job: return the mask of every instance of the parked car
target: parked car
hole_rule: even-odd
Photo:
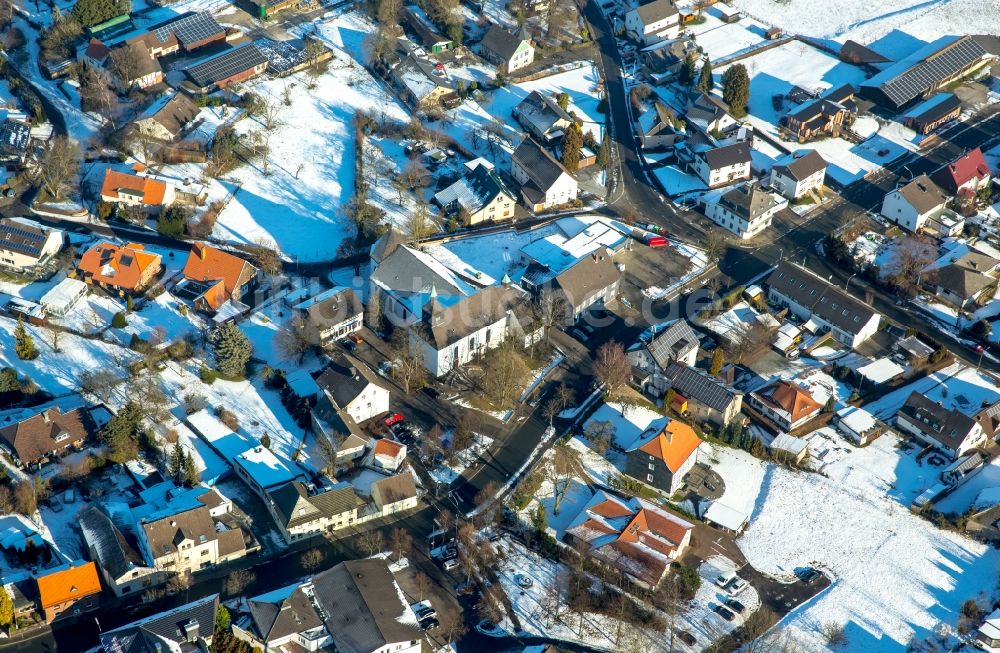
[[[728,593],[734,596],[738,594],[748,587],[748,583],[743,579],[735,576],[733,579],[725,588]]]
[[[735,573],[731,572],[724,572],[718,576],[715,580],[715,584],[720,587],[725,588],[732,580],[736,578]]]
[[[437,399],[441,393],[434,388],[430,386],[423,386],[422,390],[426,395],[432,399]]]
[[[800,580],[806,584],[812,584],[819,580],[822,576],[821,572],[814,568],[807,568],[798,574]]]
[[[446,571],[451,571],[458,568],[460,566],[460,562],[455,558],[445,559],[441,567]]]
[[[739,614],[743,614],[745,612],[746,608],[741,602],[735,599],[731,598],[725,601],[725,606],[729,608],[735,612]]]
[[[384,418],[384,424],[388,427],[392,427],[398,424],[405,422],[405,417],[400,413],[393,413]]]
[[[439,622],[435,617],[431,617],[426,619],[419,621],[419,625],[423,631],[427,631],[439,627]]]
[[[414,609],[414,613],[418,620],[421,621],[437,616],[437,612],[432,606],[424,604],[418,604]]]
[[[676,629],[675,632],[678,638],[685,644],[689,646],[695,646],[697,642],[696,638],[689,632],[685,630],[680,629]]]
[[[736,614],[731,610],[723,605],[719,604],[714,607],[713,610],[728,622],[732,622],[736,618]]]

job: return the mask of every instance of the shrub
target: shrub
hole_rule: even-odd
[[[116,312],[112,319],[111,325],[113,328],[122,329],[127,326],[127,320],[124,312]]]
[[[237,416],[232,412],[224,408],[219,408],[217,415],[219,420],[231,430],[235,432],[239,430],[239,422]]]

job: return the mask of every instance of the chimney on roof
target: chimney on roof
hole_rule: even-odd
[[[195,245],[196,252],[200,259],[204,260],[206,257],[206,246],[199,243]]]
[[[195,642],[199,637],[199,622],[195,619],[191,618],[183,626],[184,631],[187,642]]]

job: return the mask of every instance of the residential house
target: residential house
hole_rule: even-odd
[[[771,442],[768,448],[775,460],[781,461],[787,464],[801,465],[810,454],[810,440],[806,438],[793,436],[784,432],[780,432]]]
[[[868,444],[884,432],[884,427],[874,416],[863,408],[847,405],[836,412],[834,423],[837,429],[856,445],[863,446]]]
[[[181,52],[190,53],[205,47],[222,44],[226,38],[225,30],[208,11],[204,12],[191,12],[177,16],[155,26],[143,33],[126,41],[143,43],[155,58]]]
[[[513,108],[513,115],[520,125],[534,138],[545,143],[550,143],[562,137],[575,120],[553,98],[538,91],[533,91]]]
[[[178,91],[170,95],[165,95],[153,102],[133,124],[138,131],[145,136],[158,140],[168,142],[176,141],[182,134],[185,128],[198,114],[200,110],[187,94]]]
[[[682,138],[674,128],[675,113],[660,101],[655,99],[652,111],[645,111],[638,117],[638,135],[641,148],[650,150],[669,147]]]
[[[708,202],[705,207],[705,214],[715,223],[745,240],[756,236],[769,227],[775,214],[787,206],[787,201],[763,189],[755,182],[747,182],[738,185],[722,194],[717,202]]]
[[[497,24],[493,24],[483,38],[480,44],[482,56],[497,66],[497,72],[503,74],[510,74],[531,64],[534,60],[535,51],[530,38],[516,34]]]
[[[940,92],[914,106],[904,114],[904,124],[911,129],[921,134],[929,134],[942,125],[958,118],[961,114],[962,107],[961,100],[953,93]]]
[[[953,161],[943,166],[930,175],[931,180],[947,193],[953,196],[958,196],[964,192],[974,195],[984,188],[990,186],[992,179],[992,172],[980,148],[976,147]]]
[[[87,408],[77,408],[63,413],[59,407],[50,408],[18,422],[0,428],[0,445],[9,453],[15,464],[21,467],[27,467],[37,465],[53,457],[62,455],[71,449],[80,449],[91,439],[97,435],[98,429]]]
[[[118,171],[111,168],[106,169],[100,195],[102,201],[113,203],[122,204],[126,206],[138,206],[154,212],[174,203],[176,196],[176,190],[174,184],[168,181],[151,177],[147,175],[144,168],[137,167],[139,171],[137,175]]]
[[[688,414],[694,420],[708,422],[718,426],[725,426],[739,418],[743,402],[743,394],[721,378],[711,376],[704,371],[679,361],[671,363],[664,371],[663,375],[669,387],[686,400]]]
[[[48,316],[67,317],[87,295],[89,291],[87,284],[81,280],[67,277],[54,286],[41,297],[40,303]]]
[[[371,498],[382,517],[393,513],[402,512],[416,507],[418,502],[418,493],[413,476],[409,471],[404,472],[373,482],[371,486]]]
[[[936,268],[928,275],[930,280],[923,284],[931,289],[937,297],[961,310],[975,311],[978,307],[987,304],[994,296],[997,289],[997,273],[1000,261],[984,254],[970,251],[946,264]]]
[[[420,653],[423,638],[411,610],[384,559],[371,558],[343,562],[312,577],[315,598],[321,610],[327,630],[333,638],[335,650],[339,653]]]
[[[838,137],[851,116],[857,111],[854,102],[855,89],[847,84],[829,90],[820,97],[806,102],[783,117],[780,125],[801,143],[819,137]]]
[[[293,481],[267,492],[266,505],[287,543],[353,526],[358,518],[358,509],[364,505],[350,484],[339,484],[334,487],[314,492],[304,484],[298,481]]]
[[[1000,649],[1000,609],[994,609],[990,614],[985,617],[983,622],[978,628],[975,637],[977,648],[982,647],[989,651]]]
[[[224,89],[232,84],[247,81],[265,72],[269,60],[255,43],[247,43],[223,52],[183,70],[195,92],[204,93]]]
[[[379,302],[383,318],[396,326],[409,326],[422,318],[424,305],[430,301],[432,294],[448,297],[470,296],[478,291],[478,287],[461,278],[428,254],[417,249],[403,245],[397,245],[381,260],[371,274],[371,291],[368,302]],[[376,243],[373,252],[380,244]]]
[[[1000,392],[995,388],[996,381],[993,377],[969,368],[925,392],[913,392],[896,414],[895,424],[897,428],[957,459],[972,449],[986,444],[996,436],[1000,427]]]
[[[348,415],[354,423],[359,424],[389,410],[390,391],[378,376],[370,370],[365,363],[352,357],[345,356],[343,360],[331,363],[317,378],[316,382],[333,411]]]
[[[521,185],[521,196],[526,206],[533,211],[541,211],[570,203],[576,200],[578,192],[578,181],[546,150],[533,139],[528,138],[513,152],[511,162],[511,173],[516,182]]]
[[[146,564],[159,571],[182,575],[189,574],[246,556],[246,546],[242,530],[226,528],[223,523],[214,519],[211,514],[211,508],[205,505],[199,505],[168,514],[159,513],[139,520],[139,542]]]
[[[128,594],[139,593],[163,583],[166,579],[163,573],[146,564],[141,555],[103,510],[95,506],[89,506],[77,513],[77,521],[91,560],[96,563],[102,574],[105,584],[120,598]]]
[[[61,251],[64,243],[64,233],[60,230],[51,228],[23,218],[0,218],[0,266],[22,273],[29,271],[46,263]]]
[[[407,453],[407,448],[404,444],[388,439],[383,438],[375,441],[368,456],[367,466],[377,471],[387,474],[392,474],[398,471],[405,461]]]
[[[50,624],[64,613],[78,614],[99,608],[101,585],[95,562],[89,562],[81,564],[72,564],[67,568],[47,573],[36,578],[39,603],[45,623]]]
[[[150,287],[162,269],[160,255],[144,251],[144,245],[133,243],[118,245],[107,242],[102,242],[83,253],[77,268],[85,283],[116,291],[120,295],[133,295],[140,294]]]
[[[462,224],[475,225],[485,222],[493,222],[512,219],[514,215],[516,197],[507,187],[491,164],[481,162],[454,183],[434,195],[434,201],[449,215],[456,215],[462,218]]]
[[[751,154],[751,145],[749,141],[742,141],[717,147],[710,147],[693,152],[687,162],[687,168],[710,188],[715,188],[728,185],[738,181],[750,179]]]
[[[165,653],[169,652],[190,653],[209,650],[216,630],[219,604],[219,594],[213,594],[174,608],[159,612],[153,615],[117,628],[100,632],[101,653]]]
[[[397,49],[402,51],[400,60],[393,65],[390,77],[402,100],[414,109],[426,109],[442,105],[451,98],[457,98],[456,87],[448,75],[444,64],[430,61],[407,39],[401,38],[397,40]]]
[[[287,461],[263,446],[256,446],[236,456],[232,460],[233,468],[237,476],[265,501],[268,492],[293,481],[307,481],[306,476],[293,461]]]
[[[647,340],[641,340],[628,349],[627,357],[633,369],[633,375],[647,391],[659,396],[666,390],[666,382],[662,374],[673,361],[680,361],[687,365],[694,365],[699,351],[699,340],[686,319],[679,319],[657,333],[654,326],[654,331]]]
[[[294,305],[293,308],[301,318],[307,340],[312,345],[328,348],[343,337],[362,329],[364,308],[358,293],[349,288],[336,287],[320,293],[300,303]]]
[[[789,161],[772,166],[769,184],[784,197],[789,200],[797,200],[811,193],[820,191],[824,184],[827,167],[827,163],[816,150],[811,150],[799,156],[795,156]]]
[[[654,504],[636,497],[624,499],[599,490],[566,530],[564,539],[572,546],[582,548],[587,556],[616,568],[632,581],[648,589],[656,588],[668,573],[673,563],[683,556],[689,546],[694,525]]]
[[[104,62],[107,73],[115,87],[120,93],[126,93],[134,89],[145,90],[164,82],[164,73],[159,61],[147,45],[141,41],[126,41],[110,49],[107,57]]]
[[[725,134],[738,125],[737,121],[729,114],[729,106],[719,97],[710,93],[698,93],[690,100],[685,112],[685,122],[699,131],[707,137],[715,137],[721,134]]]
[[[645,46],[653,45],[662,41],[675,39],[680,33],[680,13],[672,0],[652,0],[627,12],[625,18],[625,28],[631,36]]]
[[[633,478],[668,494],[672,494],[680,488],[684,478],[697,461],[697,451],[702,442],[690,425],[675,419],[671,419],[662,427],[654,427],[641,435],[637,440],[626,452],[626,460],[625,473]]]
[[[768,287],[768,300],[775,304],[788,307],[791,312],[804,321],[812,320],[820,329],[828,330],[836,340],[853,349],[874,335],[878,330],[882,316],[867,303],[858,300],[830,282],[793,263],[781,261],[765,282]]]
[[[175,295],[192,302],[196,309],[208,314],[226,319],[242,314],[249,310],[248,302],[253,305],[253,293],[258,284],[259,271],[254,265],[239,257],[206,244],[198,242],[193,245],[182,271],[182,279],[174,288]]]
[[[960,235],[965,222],[956,214],[947,208],[950,197],[924,173],[885,195],[880,212],[883,216],[911,232],[931,231],[943,237]]]
[[[424,12],[418,6],[410,5],[403,8],[403,22],[427,51],[433,54],[441,53],[454,47],[453,41],[439,34]]]
[[[432,288],[428,302],[424,304],[419,322],[414,323],[410,331],[410,343],[422,356],[425,368],[437,378],[498,346],[512,336],[524,337],[531,335],[533,321],[528,310],[528,295],[523,289],[508,283],[485,288],[466,296],[447,296]]]
[[[600,248],[590,254],[583,256],[577,261],[554,276],[549,277],[550,271],[536,263],[530,264],[521,282],[538,295],[550,293],[557,297],[556,303],[565,309],[567,323],[576,322],[587,310],[603,308],[617,298],[621,278],[623,273],[613,261],[611,250]],[[539,283],[539,278],[548,280]]]
[[[250,599],[246,603],[250,616],[249,623],[239,619],[233,623],[233,631],[236,637],[250,643],[252,647],[264,651],[298,651],[313,652],[334,650],[332,637],[324,624],[315,596],[313,581],[309,580]]]
[[[338,472],[342,469],[346,469],[356,465],[357,461],[365,457],[369,444],[369,440],[355,433],[351,433],[339,443],[336,449],[336,458],[335,467]]]
[[[818,415],[824,406],[816,401],[808,390],[790,381],[778,379],[751,393],[747,399],[748,405],[786,432],[794,430],[801,426]]]

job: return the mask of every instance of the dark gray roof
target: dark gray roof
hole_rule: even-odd
[[[308,314],[308,321],[317,328],[336,325],[355,316],[362,314],[364,309],[358,294],[351,289],[340,287],[331,289],[298,304],[295,308]]]
[[[666,368],[669,363],[688,352],[692,347],[697,348],[699,343],[698,338],[686,320],[679,319],[663,331],[654,335],[646,347],[660,369]]]
[[[432,47],[439,44],[446,43],[451,43],[451,40],[439,34],[421,14],[422,12],[416,7],[408,6],[404,8],[403,14],[408,26],[417,36],[421,41],[425,47]]]
[[[177,92],[168,98],[157,102],[145,112],[142,119],[151,119],[158,123],[174,137],[180,134],[184,127],[197,116],[200,110],[186,94]]]
[[[850,63],[863,64],[868,64],[887,63],[892,60],[878,53],[864,45],[852,40],[847,40],[842,46],[839,52],[839,56],[842,60]]]
[[[294,481],[268,492],[274,506],[282,518],[286,528],[292,528],[301,524],[310,522],[321,517],[331,517],[348,512],[363,504],[351,485],[346,483],[311,496],[304,484]]]
[[[161,44],[167,42],[172,34],[181,43],[186,45],[219,36],[224,34],[224,28],[207,12],[198,12],[179,17],[150,30]]]
[[[751,159],[751,149],[749,141],[741,141],[731,144],[706,150],[700,154],[704,158],[710,169],[717,169],[743,163],[750,163]]]
[[[145,565],[141,556],[127,541],[125,537],[106,514],[96,507],[90,506],[79,512],[77,516],[77,521],[85,540],[94,553],[98,564],[114,579],[120,579],[132,568]]]
[[[675,362],[670,364],[663,374],[670,380],[671,386],[681,395],[688,399],[696,401],[713,409],[724,413],[734,401],[741,397],[742,393],[718,379],[710,376],[704,371]]]
[[[777,267],[767,278],[766,283],[770,288],[809,310],[815,315],[846,333],[855,334],[869,322],[872,317],[879,315],[874,309],[798,265],[782,260]]]
[[[524,140],[512,154],[512,160],[516,161],[527,173],[532,184],[543,193],[553,186],[563,173],[569,174],[562,164],[553,157],[533,139],[529,137]]]
[[[26,151],[30,138],[30,126],[24,122],[7,119],[0,128],[0,149],[7,153],[20,154]]]
[[[377,487],[380,495],[384,504],[390,504],[405,500],[417,496],[417,491],[414,479],[411,473],[404,471],[403,473],[397,474],[377,481],[372,484],[373,488]]]
[[[196,86],[204,88],[265,63],[267,59],[259,48],[253,42],[226,51],[214,57],[187,69],[186,73]]]
[[[482,40],[480,45],[484,50],[488,50],[504,60],[510,59],[525,39],[518,36],[508,30],[497,24],[493,24]]]
[[[197,634],[203,637],[209,637],[215,632],[216,616],[219,600],[219,594],[212,595],[167,611],[100,634],[102,648],[105,653],[162,653],[179,649],[183,653],[189,653],[202,650],[197,641],[191,642],[186,632],[194,627]]]
[[[459,205],[472,213],[477,212],[501,194],[507,195],[511,200],[515,199],[513,194],[505,185],[495,170],[485,165],[479,165],[463,177],[441,191],[434,196],[435,201],[445,209],[455,204]]]
[[[600,250],[581,259],[553,279],[553,284],[562,290],[568,303],[572,306],[577,306],[597,292],[602,291],[620,280],[622,274],[612,261],[611,255],[605,250]]]
[[[644,25],[649,25],[663,20],[679,13],[673,2],[669,0],[654,0],[640,6],[635,10],[638,14]]]
[[[945,205],[948,200],[947,194],[930,179],[926,174],[922,174],[897,190],[904,199],[921,214],[925,214]]]
[[[421,635],[411,611],[405,603],[385,560],[379,559],[364,559],[344,562],[313,576],[316,598],[326,616],[325,622],[339,653],[369,653],[391,644],[418,641]]]
[[[345,355],[342,360],[330,364],[316,380],[317,385],[326,392],[337,408],[343,409],[371,384],[384,388],[385,387],[376,375],[361,360]]]
[[[915,106],[907,112],[906,117],[919,123],[933,123],[950,114],[961,107],[961,100],[953,93],[946,93],[933,96],[927,100]]]
[[[324,626],[310,598],[301,587],[297,587],[288,597],[277,601],[249,600],[248,605],[253,622],[262,641],[266,643]]]
[[[511,285],[491,286],[446,305],[435,298],[425,304],[420,331],[433,348],[440,350],[483,328],[500,321],[519,304],[527,303],[527,295],[521,288]]]
[[[0,221],[0,250],[6,250],[29,256],[39,257],[51,230],[28,224],[21,221],[7,218]]]
[[[938,268],[935,272],[934,283],[939,287],[953,293],[964,300],[968,300],[977,296],[989,287],[995,287],[997,283],[996,279],[990,276],[965,265],[961,261]]]
[[[724,194],[719,203],[728,208],[734,213],[749,221],[768,211],[772,210],[778,203],[773,194],[762,189],[754,183],[746,183],[735,187]]]
[[[796,181],[801,181],[822,170],[826,169],[827,163],[819,153],[815,150],[809,150],[805,155],[794,158],[790,163],[776,165],[775,168],[779,173]]]
[[[974,419],[957,410],[948,410],[925,396],[913,391],[899,411],[924,432],[942,445],[952,449],[957,449],[972,429],[976,423]]]

